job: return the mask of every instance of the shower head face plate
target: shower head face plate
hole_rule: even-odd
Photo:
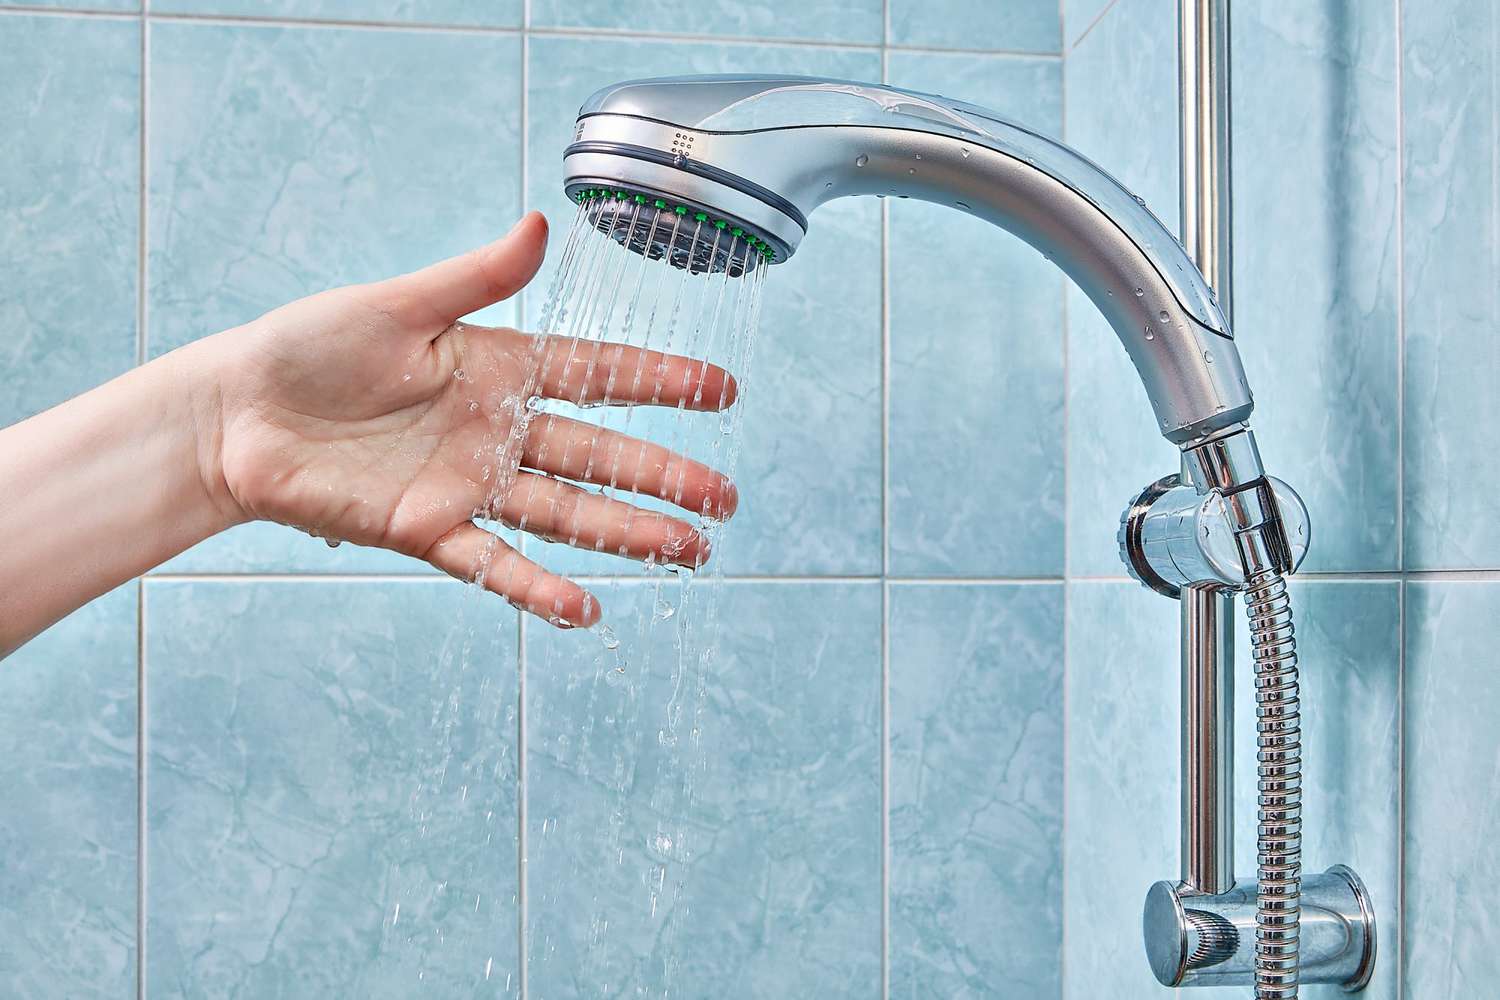
[[[631,251],[694,273],[727,273],[735,278],[762,265],[784,261],[790,252],[782,241],[744,220],[693,201],[634,186],[575,179],[566,186],[569,198],[582,206],[593,227]]]

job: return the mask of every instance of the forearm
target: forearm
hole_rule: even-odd
[[[217,437],[213,346],[205,343],[169,354],[48,411],[0,431],[0,656],[6,655],[71,611],[234,523],[236,517],[217,490],[210,471]]]

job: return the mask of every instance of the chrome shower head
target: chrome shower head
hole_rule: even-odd
[[[632,81],[600,90],[584,103],[564,159],[566,191],[585,204],[594,224],[634,250],[697,270],[780,263],[795,253],[816,207],[833,198],[866,194],[923,199],[953,207],[1010,230],[1059,264],[1099,307],[1126,347],[1144,383],[1163,435],[1188,451],[1241,431],[1253,405],[1238,353],[1214,294],[1171,232],[1117,181],[1072,149],[980,107],[884,86],[807,77],[701,76]],[[720,250],[725,244],[748,248],[737,258]]]

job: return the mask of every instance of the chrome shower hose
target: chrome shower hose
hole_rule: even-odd
[[[1257,891],[1255,974],[1256,1000],[1294,1000],[1298,997],[1301,851],[1301,747],[1298,670],[1292,614],[1285,579],[1273,570],[1253,576],[1246,592],[1256,690],[1258,784]]]

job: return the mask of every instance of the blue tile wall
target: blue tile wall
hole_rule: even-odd
[[[1062,913],[1063,658],[1062,584],[976,586],[896,584],[890,593],[890,997],[988,996],[998,982],[1028,997],[1060,997]]]
[[[1500,968],[1494,944],[1500,925],[1494,906],[1482,889],[1500,874],[1500,842],[1495,838],[1496,762],[1500,749],[1495,720],[1500,712],[1500,690],[1494,673],[1495,621],[1500,611],[1500,588],[1493,582],[1424,582],[1407,584],[1406,685],[1405,716],[1405,886],[1408,928],[1404,970],[1406,995],[1413,998],[1479,996],[1492,989]]]
[[[7,331],[0,341],[0,426],[54,405],[128,369],[137,358],[136,299],[140,181],[140,26],[132,22],[51,17],[8,16],[0,33],[0,133],[8,138],[0,147],[0,276],[0,327]]]
[[[532,997],[563,998],[589,993],[705,996],[727,991],[748,996],[871,997],[879,994],[881,973],[881,589],[878,583],[716,583],[720,628],[703,695],[695,695],[694,656],[679,662],[670,629],[655,629],[619,661],[590,633],[527,629],[529,973]],[[619,583],[611,594],[612,619],[623,626],[651,616],[657,596],[650,584]],[[686,598],[673,594],[673,602],[713,600],[701,585]],[[670,725],[673,704],[685,713],[679,726]],[[686,776],[695,788],[690,797],[677,784]]]
[[[1146,891],[1156,880],[1176,878],[1178,870],[1178,667],[1175,652],[1176,605],[1134,584],[1087,581],[1067,584],[1065,704],[1066,708],[1064,818],[1063,997],[1067,1000],[1092,1000],[1106,983],[1110,995],[1124,1000],[1175,995],[1175,991],[1158,986],[1147,965],[1140,941],[1140,914]]]
[[[1398,343],[1397,338],[1397,127],[1394,7],[1390,4],[1316,4],[1295,9],[1272,0],[1236,3],[1233,24],[1234,331],[1258,405],[1253,420],[1263,455],[1274,474],[1294,485],[1308,505],[1315,540],[1304,570],[1366,571],[1399,569],[1397,518]],[[1288,116],[1294,103],[1307,110]]]
[[[1006,0],[1002,4],[980,0],[962,0],[936,5],[917,0],[889,0],[889,42],[894,45],[1002,51],[1054,53],[1061,52],[1061,14],[1057,0]]]
[[[121,997],[133,993],[136,973],[137,789],[137,715],[136,586],[132,584],[101,597],[23,648],[0,667],[0,786],[5,789],[6,806],[0,813],[0,991],[9,996]]]
[[[522,22],[523,0],[349,0],[150,0],[152,12],[179,14],[328,21],[385,22],[462,26],[519,28]]]
[[[650,586],[621,562],[530,541],[530,555],[591,575],[627,653],[591,633],[554,634],[408,560],[261,524],[236,528],[82,610],[0,668],[7,807],[0,821],[0,994],[122,997],[210,995],[512,996],[547,997],[670,986],[684,995],[953,996],[1159,996],[1137,939],[1142,892],[1178,870],[1176,607],[1123,580],[1113,533],[1125,498],[1175,466],[1123,350],[1088,301],[1019,241],[931,205],[851,200],[820,208],[797,258],[773,272],[745,406],[741,509],[719,554],[732,582],[691,592],[723,626],[700,696]],[[568,225],[556,166],[578,104],[596,87],[626,77],[692,72],[790,72],[887,81],[986,103],[1075,145],[1177,222],[1175,15],[1153,0],[811,0],[807,3],[315,0],[23,0],[0,15],[0,425],[39,411],[163,352],[324,286],[387,276],[492,239],[529,205]],[[1304,666],[1308,868],[1352,863],[1370,885],[1382,928],[1374,997],[1480,996],[1498,973],[1486,949],[1500,918],[1469,886],[1495,874],[1493,647],[1500,532],[1491,516],[1500,281],[1497,91],[1500,16],[1488,0],[1298,5],[1241,0],[1234,21],[1236,331],[1260,405],[1255,422],[1267,460],[1310,502],[1316,543],[1294,594]],[[1250,859],[1252,726],[1239,726],[1239,854]],[[552,263],[523,299],[485,311],[488,322],[536,322]],[[679,678],[701,738],[659,736]],[[1251,718],[1248,668],[1241,669],[1238,715]]]
[[[587,28],[649,33],[768,39],[793,39],[826,42],[880,43],[883,35],[883,0],[810,0],[792,6],[737,2],[733,0],[649,0],[627,4],[601,0],[532,0],[531,25],[545,29]],[[761,71],[779,72],[765,68],[773,64],[762,64]]]
[[[1119,515],[1130,498],[1148,483],[1177,470],[1176,450],[1160,438],[1141,383],[1116,335],[1089,300],[1069,282],[1067,297],[1067,537],[1069,574],[1079,576],[1118,576],[1122,574],[1115,537]],[[1099,22],[1067,60],[1065,136],[1069,143],[1102,165],[1148,204],[1170,229],[1177,226],[1176,69],[1174,23],[1156,3],[1122,0]]]
[[[1498,38],[1500,15],[1491,2],[1451,2],[1402,6],[1404,227],[1405,415],[1405,556],[1412,569],[1500,568],[1500,531],[1485,495],[1497,476],[1495,462],[1470,456],[1492,456],[1500,446],[1500,404],[1494,388],[1500,359],[1500,177],[1500,100]]]
[[[1061,576],[1063,568],[1063,458],[1057,445],[1063,434],[1063,276],[1033,248],[988,224],[938,205],[898,200],[889,206],[890,480],[890,570],[903,576]],[[998,109],[1029,126],[1053,135],[1061,131],[1061,66],[1058,60],[896,52],[888,60],[888,82],[913,89],[954,95]]]
[[[146,589],[147,722],[146,987],[150,996],[341,994],[400,997],[428,988],[442,995],[470,994],[488,979],[499,987],[518,969],[516,910],[515,614],[501,602],[462,603],[458,584],[436,580],[392,583],[286,582],[237,583],[154,581]],[[460,798],[450,786],[473,784]],[[394,906],[407,903],[404,925]]]

